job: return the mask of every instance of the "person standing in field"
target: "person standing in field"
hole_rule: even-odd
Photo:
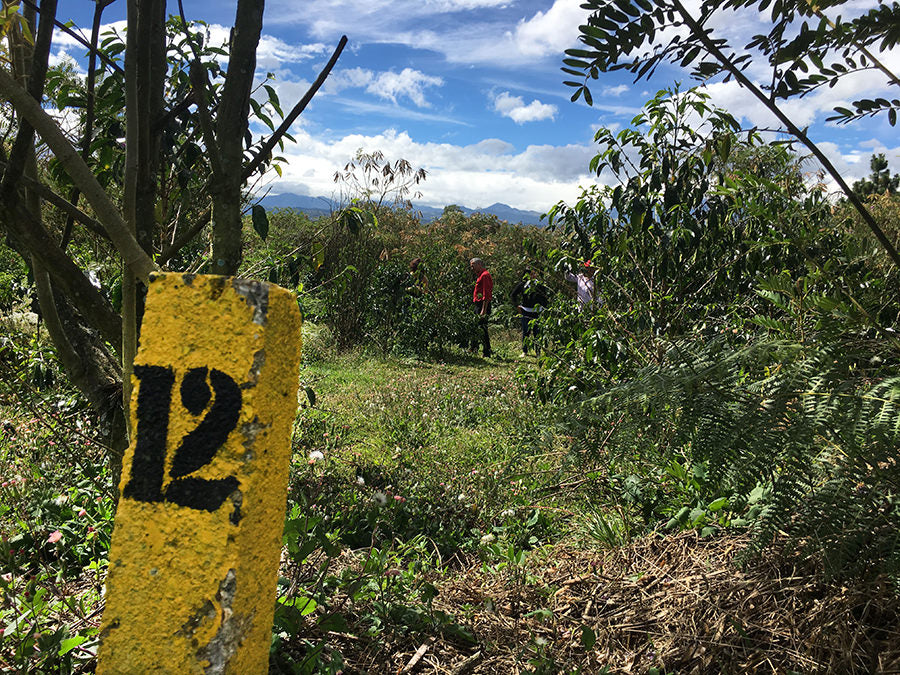
[[[538,337],[538,327],[532,323],[548,305],[548,292],[545,286],[537,280],[532,269],[526,269],[523,274],[522,279],[513,289],[510,294],[510,299],[520,312],[521,318],[522,346],[522,357],[526,356],[528,352],[528,343],[532,344],[535,355],[539,355],[540,349],[537,341]]]
[[[576,274],[571,271],[567,271],[565,276],[566,280],[576,284],[576,292],[579,308],[582,312],[593,308],[595,304],[599,304],[596,293],[594,277],[596,270],[591,264],[590,259],[584,263],[583,269]]]
[[[474,335],[470,347],[473,352],[478,346],[479,336],[482,343],[482,352],[484,357],[490,357],[492,353],[490,344],[488,328],[488,318],[490,313],[493,290],[493,280],[484,263],[480,258],[471,258],[469,265],[476,278],[473,294],[473,303],[475,311],[478,316],[478,331],[480,335]]]

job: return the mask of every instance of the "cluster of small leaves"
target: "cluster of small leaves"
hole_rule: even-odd
[[[377,209],[382,206],[411,209],[411,200],[421,196],[414,188],[426,179],[426,172],[424,168],[414,169],[408,160],[401,158],[390,162],[379,149],[367,153],[360,147],[353,159],[334,175],[334,180],[349,197]]]
[[[675,343],[662,364],[648,367],[629,381],[608,389],[587,404],[591,415],[619,422],[605,449],[616,457],[627,453],[626,446],[637,436],[648,433],[647,418],[666,423],[666,435],[655,437],[665,445],[657,449],[660,465],[665,457],[683,457],[686,467],[703,467],[703,489],[695,495],[680,489],[667,496],[657,493],[646,514],[653,518],[669,513],[681,526],[706,526],[710,520],[696,518],[725,507],[732,520],[720,520],[719,525],[750,521],[757,538],[750,551],[759,552],[781,532],[788,533],[791,545],[820,562],[825,574],[856,576],[896,573],[900,567],[900,548],[891,524],[900,514],[900,503],[894,490],[900,471],[894,452],[900,431],[900,391],[896,377],[866,388],[859,379],[848,378],[846,353],[827,346],[803,345],[759,337],[741,346],[722,339],[705,344],[687,340]],[[665,466],[659,474],[651,473],[646,484],[666,485]]]
[[[870,162],[871,173],[868,177],[855,182],[852,189],[861,197],[868,197],[875,195],[896,194],[900,188],[900,174],[896,173],[892,175],[889,169],[888,162],[883,154],[872,155]]]
[[[782,0],[705,0],[696,14],[691,14],[679,0],[587,0],[582,7],[593,12],[585,25],[579,26],[580,40],[587,48],[569,49],[562,71],[581,79],[564,83],[575,89],[572,100],[583,97],[588,105],[592,103],[588,80],[597,79],[599,73],[624,69],[635,75],[635,81],[650,77],[663,62],[686,68],[692,66],[692,76],[703,81],[723,74],[725,82],[747,68],[757,54],[772,68],[772,80],[766,87],[774,99],[804,96],[823,86],[834,87],[842,76],[873,69],[882,72],[889,83],[897,85],[898,79],[873,55],[873,50],[887,52],[895,45],[900,34],[896,29],[900,7],[897,3],[880,3],[861,16],[848,20],[827,17],[822,10],[842,6],[843,0],[820,5]],[[707,26],[715,15],[733,11],[738,21],[742,10],[759,12],[770,11],[772,23],[768,33],[756,35],[743,48],[734,48]],[[854,101],[853,108],[838,107],[832,120],[846,122],[886,111],[890,125],[895,125],[900,101],[878,98]],[[665,41],[656,40],[666,34]]]

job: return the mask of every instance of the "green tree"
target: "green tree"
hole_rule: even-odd
[[[281,111],[275,92],[268,87],[262,104],[253,99],[256,51],[262,28],[263,2],[238,0],[228,48],[204,44],[201,32],[181,18],[166,22],[166,0],[128,1],[126,36],[100,36],[101,15],[109,0],[97,0],[90,42],[80,39],[91,55],[84,87],[47,68],[54,28],[76,34],[56,20],[57,1],[43,0],[39,8],[27,1],[20,6],[3,1],[9,58],[0,66],[0,95],[14,110],[11,142],[0,147],[0,224],[9,244],[32,270],[43,316],[65,372],[95,408],[120,422],[110,429],[112,443],[122,452],[131,371],[141,313],[141,288],[154,269],[184,269],[188,261],[178,255],[207,228],[212,242],[210,273],[235,274],[241,259],[242,208],[248,181],[272,165],[274,150],[330,72],[347,39],[342,39],[330,61],[306,94],[275,129],[267,110]],[[74,248],[81,237],[105,238],[108,255],[120,265],[121,314],[108,294],[91,285]],[[78,149],[41,104],[48,96],[60,110],[72,111],[81,120]],[[274,129],[268,137],[254,144],[248,130],[251,113]],[[215,60],[228,55],[229,67],[221,71]],[[78,207],[79,194],[88,202],[90,214]],[[53,161],[46,165],[38,158],[52,153]],[[114,468],[121,457],[113,455]]]
[[[870,166],[872,173],[866,178],[854,182],[852,190],[862,198],[877,194],[896,194],[900,185],[900,174],[891,175],[887,160],[883,154],[871,155]]]
[[[889,85],[900,85],[900,80],[878,59],[875,52],[892,49],[900,35],[897,30],[900,5],[884,3],[853,20],[829,19],[818,5],[803,0],[771,3],[767,0],[703,0],[696,11],[679,0],[588,0],[581,6],[593,11],[587,23],[579,27],[583,48],[567,50],[563,71],[582,80],[565,82],[576,90],[571,99],[592,102],[588,81],[598,78],[601,72],[625,70],[634,74],[636,81],[651,76],[661,64],[666,62],[684,67],[692,66],[692,76],[699,80],[734,79],[773,114],[784,131],[807,147],[844,193],[896,265],[900,267],[900,255],[879,224],[815,142],[788,115],[780,103],[792,97],[801,97],[824,86],[834,86],[840,78],[852,73],[877,70]],[[718,27],[740,19],[739,11],[760,12],[769,10],[772,21],[768,34],[757,35],[743,47],[732,46]],[[856,100],[853,109],[837,108],[833,119],[844,122],[885,112],[891,125],[896,123],[900,99]],[[758,84],[745,73],[749,66],[767,64],[771,73],[768,84]],[[829,9],[842,6],[846,0],[835,0],[825,4]]]
[[[617,181],[613,186],[586,190],[575,205],[558,204],[551,213],[552,223],[567,235],[567,246],[553,254],[564,265],[569,257],[591,254],[602,304],[587,312],[557,303],[541,320],[552,343],[534,380],[538,395],[562,403],[573,444],[572,463],[578,482],[591,486],[593,496],[610,499],[629,528],[693,527],[708,535],[726,527],[748,527],[755,538],[749,550],[759,552],[778,535],[830,575],[892,575],[900,568],[900,549],[894,525],[900,511],[895,492],[900,468],[892,459],[898,439],[897,339],[887,327],[896,325],[900,269],[874,257],[872,243],[839,225],[846,219],[819,187],[805,182],[796,158],[781,145],[761,144],[758,136],[737,135],[733,117],[708,105],[706,96],[691,92],[660,92],[627,130],[598,132],[601,151],[590,165],[595,170],[609,169]]]
[[[587,188],[573,206],[560,202],[549,213],[550,224],[564,235],[564,246],[555,253],[557,267],[572,267],[589,258],[596,270],[594,284],[604,305],[590,319],[593,330],[585,331],[579,320],[560,323],[560,373],[572,366],[582,371],[585,382],[619,376],[644,363],[657,361],[666,349],[665,343],[701,325],[706,333],[720,331],[740,304],[746,303],[754,284],[773,269],[803,268],[805,257],[784,244],[808,230],[816,231],[831,209],[818,191],[808,194],[795,161],[783,147],[764,145],[757,134],[738,136],[739,124],[727,111],[710,106],[708,95],[697,91],[661,90],[634,119],[632,126],[616,134],[602,128],[595,137],[602,150],[589,164],[594,172],[609,170],[616,180],[613,186]],[[794,205],[794,194],[805,194],[809,201],[800,212]],[[577,331],[576,341],[563,333],[570,329]]]

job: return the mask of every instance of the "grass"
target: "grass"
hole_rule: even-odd
[[[743,545],[740,532],[702,539],[690,532],[640,538],[623,507],[624,495],[604,494],[603,467],[582,465],[560,420],[563,413],[530,394],[527,374],[539,366],[533,358],[520,360],[515,333],[494,333],[496,358],[484,359],[459,351],[442,362],[425,362],[353,352],[313,359],[302,367],[301,386],[308,391],[295,421],[291,473],[271,656],[270,673],[473,672],[587,673],[627,667],[637,672],[664,672],[673,662],[695,672],[717,672],[718,663],[740,671],[744,664],[774,663],[784,671],[806,667],[845,672],[871,672],[875,660],[895,657],[878,636],[898,634],[899,603],[866,590],[855,595],[828,588],[798,567],[788,571],[768,563],[749,578],[735,576],[734,558]],[[53,383],[45,349],[23,343],[6,356],[0,395],[0,671],[20,673],[84,673],[95,668],[103,586],[113,514],[103,448],[93,442],[95,421],[71,392]],[[812,623],[827,627],[871,601],[880,609],[829,635],[852,638],[852,649],[835,650],[805,637],[813,627],[754,610],[793,599],[807,611],[806,596],[826,599],[831,612]],[[729,626],[764,626],[773,646],[749,648],[744,632]],[[703,575],[723,582],[715,596],[696,583]],[[30,386],[35,367],[49,377],[43,390]],[[766,596],[747,602],[754,588],[767,588]],[[729,598],[727,620],[717,598]]]
[[[465,629],[450,612],[434,610],[434,581],[469,564],[481,554],[495,569],[515,568],[523,552],[561,538],[569,511],[551,495],[539,495],[542,476],[552,474],[565,450],[564,439],[553,432],[553,417],[527,394],[516,374],[521,362],[515,333],[494,334],[495,358],[485,359],[461,351],[433,363],[352,352],[311,361],[302,368],[301,385],[308,393],[294,425],[292,474],[285,531],[286,555],[276,620],[275,672],[324,667],[338,652],[297,637],[339,617],[348,631],[381,636],[427,631],[465,638]],[[101,593],[113,516],[109,479],[103,467],[104,449],[91,441],[96,420],[52,372],[52,357],[41,340],[23,333],[20,343],[7,343],[0,432],[0,533],[1,669],[16,672],[84,672],[94,666],[102,601]],[[42,374],[41,387],[33,387],[35,368]]]

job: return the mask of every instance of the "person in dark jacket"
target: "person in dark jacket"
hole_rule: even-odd
[[[532,269],[526,269],[523,274],[522,279],[512,290],[510,296],[513,304],[517,306],[521,316],[522,348],[522,356],[527,355],[529,342],[532,345],[535,355],[539,355],[538,334],[538,329],[534,321],[549,304],[547,288],[537,280]]]

